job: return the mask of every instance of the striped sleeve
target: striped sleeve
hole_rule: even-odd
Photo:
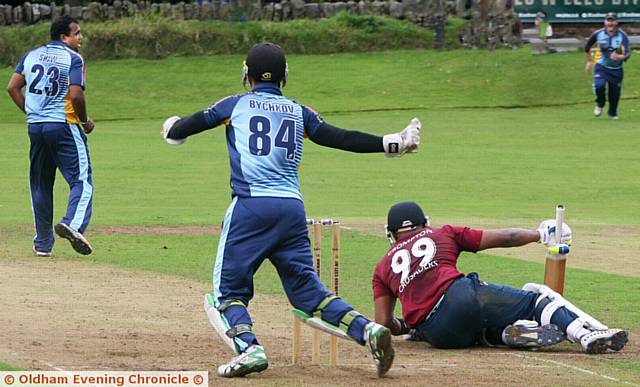
[[[69,71],[69,84],[74,85],[81,86],[84,91],[85,87],[85,71],[84,60],[80,55],[76,53],[71,53],[71,63]]]
[[[622,52],[625,56],[625,61],[630,57],[631,53],[631,51],[629,47],[629,41],[628,37],[626,33],[622,32],[622,42],[623,52]]]
[[[240,97],[241,96],[229,96],[218,101],[207,108],[204,112],[204,118],[208,127],[211,128],[215,127],[226,121],[230,118],[233,111]]]
[[[596,31],[590,36],[585,45],[584,50],[587,53],[589,53],[591,49],[596,42],[597,38],[597,35],[598,31]]]
[[[24,75],[24,63],[28,53],[21,57],[21,59],[16,67],[15,72],[16,73],[18,73]]]
[[[305,127],[305,135],[310,138],[314,137],[318,129],[322,124],[324,122],[319,113],[312,109],[306,106],[301,105],[302,107],[304,127]]]

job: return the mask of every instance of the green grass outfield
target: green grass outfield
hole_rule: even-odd
[[[358,155],[322,148],[306,140],[300,176],[309,216],[332,217],[351,222],[383,224],[388,207],[399,200],[418,200],[437,225],[454,218],[474,222],[514,220],[512,226],[534,227],[545,218],[551,218],[556,202],[567,205],[567,221],[574,226],[575,243],[590,243],[580,238],[580,225],[608,230],[617,225],[638,225],[640,219],[638,170],[640,71],[633,58],[627,63],[619,121],[592,117],[591,77],[583,72],[583,53],[531,56],[527,48],[514,51],[455,51],[451,52],[407,51],[319,56],[289,56],[290,78],[285,94],[320,111],[328,122],[343,127],[381,134],[401,130],[414,115],[423,121],[423,143],[420,154],[399,159],[386,159],[381,155]],[[56,259],[75,259],[135,269],[174,273],[200,281],[209,281],[217,237],[202,235],[113,234],[102,230],[107,226],[207,226],[219,224],[229,203],[228,163],[222,127],[189,139],[185,146],[170,147],[158,135],[164,117],[189,114],[227,95],[242,92],[239,78],[242,56],[220,56],[147,61],[109,61],[87,64],[87,96],[90,115],[97,121],[96,131],[89,136],[95,183],[94,216],[89,235],[97,251],[89,257],[78,257],[65,242],[56,245]],[[2,143],[0,181],[0,259],[18,259],[31,255],[31,215],[28,180],[28,140],[23,118],[7,97],[0,99]],[[637,278],[570,269],[567,274],[566,294],[571,300],[607,323],[640,332],[640,286]],[[364,312],[371,313],[370,277],[374,263],[388,245],[381,232],[379,237],[344,231],[343,238],[343,296]],[[542,279],[543,264],[481,254],[463,256],[460,268],[465,271],[478,271],[485,280],[517,286]],[[258,292],[283,294],[267,264],[256,279]],[[608,359],[612,367],[639,381],[640,364]],[[68,189],[60,178],[56,190],[56,218],[60,218]],[[4,68],[0,78],[9,79],[12,69]]]
[[[0,371],[14,371],[19,370],[5,363],[0,362]]]

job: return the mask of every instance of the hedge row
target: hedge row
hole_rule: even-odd
[[[321,54],[344,52],[363,52],[383,50],[433,47],[434,36],[432,32],[408,22],[376,16],[357,16],[347,13],[341,13],[334,17],[320,20],[298,20],[278,23],[268,22],[229,23],[217,21],[180,21],[158,18],[134,18],[101,23],[86,23],[82,25],[84,37],[82,53],[86,59],[116,59],[133,58],[156,59],[174,55],[181,56],[244,53],[256,42],[271,41],[282,45],[288,53]],[[14,65],[27,50],[45,43],[49,40],[48,25],[0,28],[0,65]],[[446,48],[459,48],[458,38],[464,23],[459,20],[451,20],[446,29]]]
[[[31,0],[30,3],[44,4],[48,5],[54,3],[59,6],[68,3],[64,0]],[[14,6],[21,6],[26,2],[23,0],[1,0],[0,4],[4,4]],[[185,1],[183,0],[146,0],[147,2],[152,3],[156,3],[167,2],[172,4],[176,4]],[[72,5],[85,6],[92,2],[97,0],[81,0],[79,1],[74,1]],[[105,4],[113,4],[115,0],[101,0],[100,3]],[[131,1],[134,2],[138,2],[135,0]]]

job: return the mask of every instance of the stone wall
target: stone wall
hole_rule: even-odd
[[[499,47],[516,47],[521,45],[521,24],[513,8],[513,0],[487,0],[483,1],[473,0],[472,6],[461,11],[461,17],[469,21],[465,24],[463,36],[461,38],[463,46],[468,47],[480,47],[492,49]]]
[[[34,4],[27,2],[20,6],[0,5],[0,25],[25,25],[48,21],[60,15],[70,15],[82,21],[103,21],[139,15],[143,17],[151,14],[155,14],[180,20],[217,20],[240,21],[254,20],[283,21],[302,18],[315,19],[330,17],[344,10],[359,15],[381,15],[408,20],[425,27],[435,29],[437,33],[441,33],[443,24],[448,16],[454,16],[468,20],[461,41],[467,47],[477,47],[516,46],[520,44],[518,21],[512,6],[512,0],[372,0],[325,2],[318,3],[301,0],[282,0],[274,2],[264,2],[260,0],[221,0],[171,3],[153,3],[142,1],[115,0],[111,5],[94,2],[84,6]]]

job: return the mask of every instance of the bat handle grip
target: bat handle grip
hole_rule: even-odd
[[[558,204],[556,208],[556,225],[555,238],[556,244],[560,244],[561,243],[563,223],[564,223],[564,207],[562,204]]]

